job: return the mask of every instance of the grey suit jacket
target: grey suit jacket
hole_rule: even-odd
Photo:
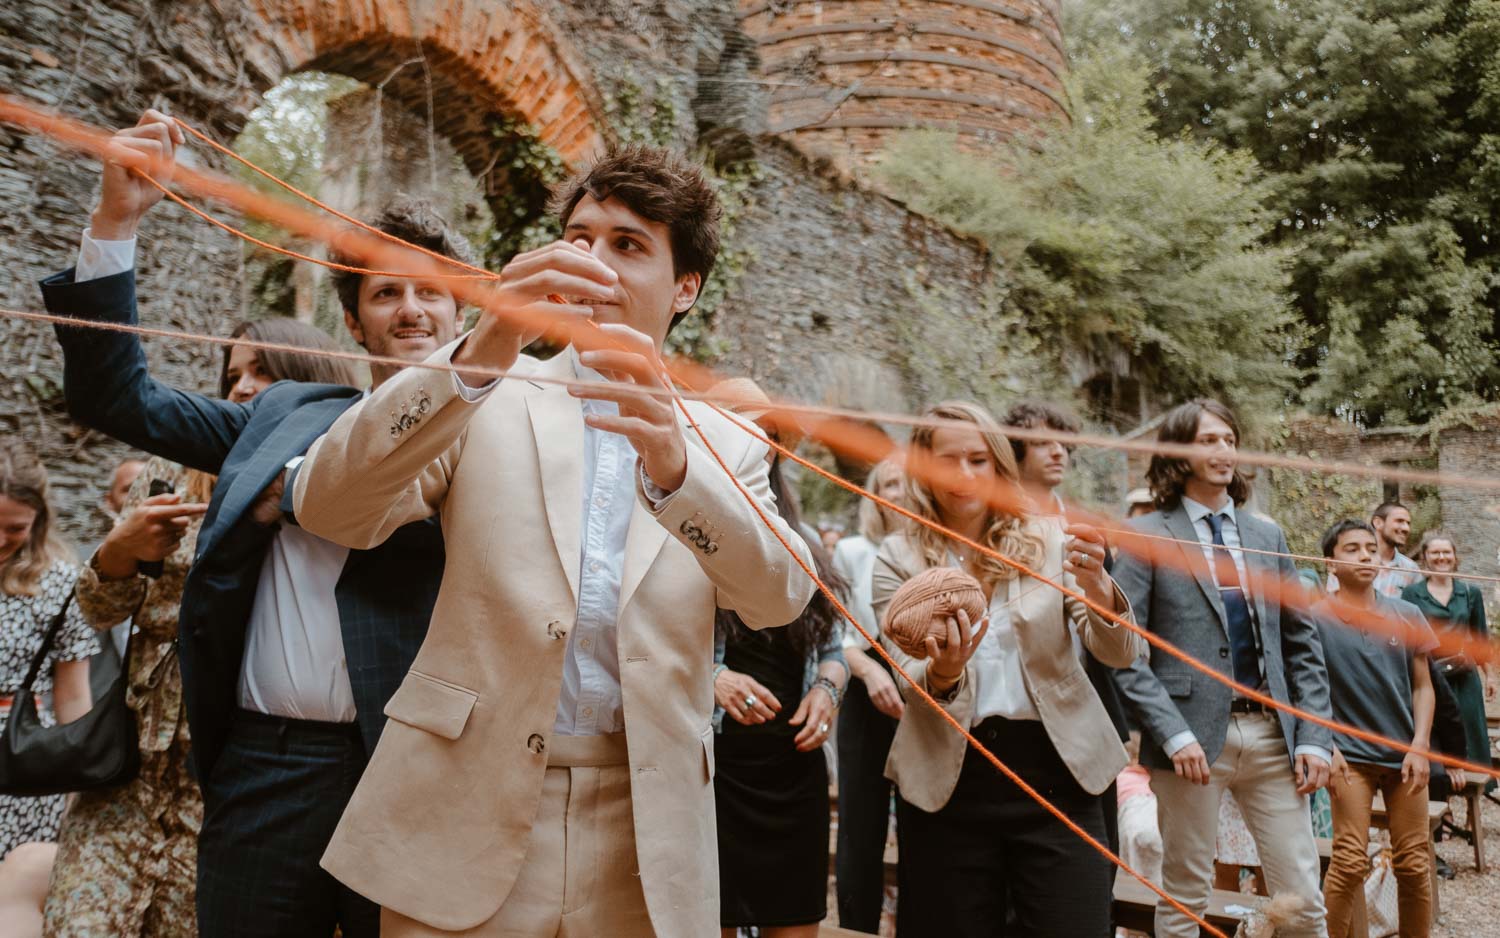
[[[1120,556],[1112,575],[1127,597],[1139,624],[1227,677],[1231,675],[1230,645],[1223,603],[1186,510],[1181,505],[1130,521],[1131,527],[1145,534],[1171,537],[1190,543],[1122,539]],[[1246,589],[1258,628],[1269,695],[1321,717],[1331,717],[1328,680],[1318,629],[1308,610],[1291,559],[1245,553]],[[1141,745],[1141,763],[1151,768],[1173,767],[1162,746],[1180,732],[1190,729],[1212,765],[1224,748],[1233,693],[1229,687],[1152,646],[1150,655],[1115,673],[1115,679],[1138,723],[1151,738]],[[1239,509],[1235,514],[1244,548],[1287,553],[1285,535],[1274,522]],[[1330,731],[1278,711],[1290,758],[1299,744],[1331,749]]]

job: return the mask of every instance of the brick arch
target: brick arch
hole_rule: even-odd
[[[602,103],[585,66],[542,12],[524,2],[501,4],[485,0],[250,0],[248,5],[264,28],[255,39],[274,61],[264,71],[283,75],[306,68],[336,72],[373,84],[381,83],[399,64],[420,54],[427,64],[401,69],[383,90],[416,113],[426,113],[430,72],[435,129],[451,141],[476,177],[484,176],[494,160],[493,116],[500,115],[526,123],[570,164],[576,165],[603,147]]]

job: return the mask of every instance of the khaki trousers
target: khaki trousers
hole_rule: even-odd
[[[1308,900],[1300,912],[1277,932],[1283,938],[1327,938],[1325,908],[1319,887],[1320,867],[1307,799],[1297,794],[1292,766],[1278,719],[1268,714],[1235,714],[1230,719],[1224,751],[1211,767],[1211,783],[1205,786],[1188,783],[1170,770],[1151,770],[1151,782],[1157,801],[1163,848],[1162,884],[1165,891],[1201,917],[1208,906],[1212,888],[1219,802],[1224,789],[1233,793],[1258,850],[1270,895],[1295,894]],[[1155,933],[1160,938],[1198,938],[1199,927],[1164,901],[1156,908]]]
[[[531,831],[529,849],[514,886],[493,918],[476,928],[460,932],[442,931],[383,908],[381,915],[381,938],[595,938],[606,935],[627,938],[649,938],[654,934],[641,887],[632,810],[629,767],[624,734],[606,736],[572,737],[556,735],[548,739],[549,755],[538,812]]]
[[[1397,882],[1399,934],[1403,938],[1428,938],[1433,903],[1430,856],[1428,843],[1427,786],[1412,794],[1401,780],[1401,770],[1350,762],[1348,782],[1336,774],[1330,787],[1334,833],[1332,856],[1325,883],[1329,931],[1331,938],[1345,938],[1349,935],[1352,909],[1364,903],[1363,889],[1370,867],[1367,851],[1372,801],[1377,790],[1382,793],[1387,807],[1392,849],[1392,866]]]

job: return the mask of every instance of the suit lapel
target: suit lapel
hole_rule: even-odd
[[[584,428],[581,403],[563,387],[555,385],[538,385],[525,398],[533,433],[541,475],[541,487],[553,543],[576,603],[579,589],[578,578],[581,559],[581,502],[583,495]],[[538,377],[571,379],[575,376],[570,356],[565,350],[539,366],[536,372]]]
[[[1183,543],[1177,544],[1204,595],[1217,615],[1219,623],[1227,637],[1227,618],[1218,589],[1205,559],[1197,533],[1185,507],[1180,505],[1165,514],[1164,519],[1170,535]]]
[[[254,448],[244,464],[230,480],[212,530],[198,548],[198,557],[207,554],[252,506],[259,496],[291,459],[302,454],[346,410],[361,399],[357,394],[320,399],[291,409],[259,445]]]
[[[623,612],[668,538],[667,529],[637,502],[634,509],[628,531],[623,568],[619,609]]]

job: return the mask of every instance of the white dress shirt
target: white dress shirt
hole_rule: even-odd
[[[134,237],[126,240],[108,240],[94,239],[89,228],[83,230],[77,261],[75,265],[74,282],[81,283],[125,272],[133,268],[137,241]]]
[[[562,735],[593,735],[624,731],[617,625],[627,533],[636,502],[635,483],[637,453],[626,437],[585,425],[578,608],[574,626],[569,634],[553,732]],[[582,399],[584,415],[617,415],[617,403]],[[574,360],[574,367],[580,379],[603,381],[603,376]]]
[[[988,609],[989,628],[973,655],[975,686],[975,705],[972,726],[976,726],[985,719],[996,716],[1014,720],[1041,720],[1027,688],[1017,637],[1010,611],[1020,577],[996,584]]]
[[[1216,514],[1215,510],[1184,496],[1181,502],[1193,524],[1195,532],[1201,544],[1204,557],[1216,585],[1225,588],[1219,581],[1215,547],[1213,543],[1212,529],[1208,521],[1209,516]],[[1223,542],[1237,569],[1241,590],[1245,593],[1253,621],[1255,615],[1253,604],[1249,603],[1248,577],[1243,554],[1241,550],[1242,544],[1234,505],[1230,502],[1216,512],[1224,516],[1221,526]]]
[[[860,534],[841,539],[835,546],[832,561],[834,569],[847,581],[849,589],[848,609],[873,638],[878,638],[880,631],[872,602],[872,572],[878,553],[878,546]],[[870,646],[855,628],[844,627],[841,647],[847,650],[867,650]]]
[[[273,536],[262,565],[247,629],[246,645],[238,683],[239,706],[256,712],[296,719],[350,724],[357,716],[345,658],[335,589],[348,557],[348,549],[315,536],[294,525],[283,525]]]

